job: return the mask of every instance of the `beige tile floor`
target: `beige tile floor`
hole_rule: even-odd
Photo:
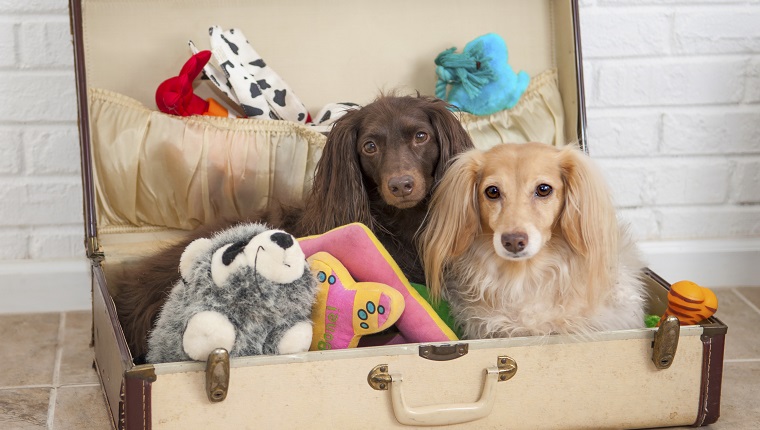
[[[77,312],[34,314],[0,315],[0,430],[42,429],[61,430],[108,429],[112,427],[96,374],[92,368],[93,351],[90,345],[91,321],[90,312]],[[721,406],[721,419],[709,429],[727,430],[760,429],[760,287],[715,289],[720,301],[718,315],[728,326]]]

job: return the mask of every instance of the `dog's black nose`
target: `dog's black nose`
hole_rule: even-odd
[[[293,238],[290,234],[278,232],[271,235],[271,240],[283,249],[287,249],[292,246],[294,242]]]
[[[513,253],[517,253],[523,251],[528,244],[528,238],[527,234],[520,232],[516,233],[502,234],[501,239],[502,244],[505,249]]]
[[[409,175],[405,175],[403,176],[395,177],[391,178],[388,182],[388,187],[392,194],[397,197],[403,197],[407,196],[413,192],[414,186],[414,179]]]

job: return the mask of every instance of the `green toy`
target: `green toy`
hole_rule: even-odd
[[[645,315],[644,321],[647,328],[652,328],[657,327],[661,317],[657,315]]]

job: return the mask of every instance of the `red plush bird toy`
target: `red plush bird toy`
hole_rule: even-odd
[[[156,103],[159,110],[164,113],[182,116],[199,115],[228,116],[227,110],[212,99],[205,100],[193,93],[192,83],[199,75],[211,57],[211,51],[203,50],[192,56],[184,65],[177,76],[167,79],[158,86],[156,93]]]

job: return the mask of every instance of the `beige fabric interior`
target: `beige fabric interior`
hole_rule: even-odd
[[[104,233],[136,231],[149,226],[188,230],[220,218],[240,217],[268,207],[272,195],[284,204],[297,205],[310,188],[315,167],[325,142],[325,136],[301,125],[285,121],[199,117],[178,117],[151,110],[125,95],[94,88],[90,93],[91,134],[93,145],[93,164],[99,232]],[[487,148],[497,143],[536,141],[557,145],[564,144],[562,129],[564,118],[555,72],[551,70],[535,77],[521,100],[513,109],[485,117],[462,114],[462,121],[478,147]]]
[[[221,217],[241,216],[266,208],[271,196],[276,196],[282,204],[297,204],[309,188],[314,169],[325,142],[324,135],[287,121],[223,118],[202,116],[178,117],[146,108],[134,100],[120,94],[95,89],[90,92],[91,133],[93,145],[93,168],[96,190],[98,221],[101,232],[124,231],[132,227],[155,226],[188,230]]]
[[[460,117],[463,125],[468,131],[476,147],[486,149],[503,142],[517,143],[534,142],[540,142],[556,146],[563,146],[568,143],[575,143],[566,141],[564,130],[566,119],[563,109],[562,98],[558,87],[556,70],[550,70],[531,78],[531,82],[528,88],[519,101],[512,109],[502,111],[486,116],[477,116],[466,113],[462,113]]]
[[[207,29],[212,25],[241,29],[269,66],[281,75],[312,112],[329,102],[348,101],[364,104],[373,99],[379,90],[399,88],[433,94],[435,79],[433,60],[438,53],[451,47],[461,48],[473,38],[489,32],[496,32],[504,37],[509,49],[509,61],[517,70],[525,70],[531,77],[556,65],[553,38],[568,36],[555,33],[555,9],[563,9],[567,0],[474,0],[467,2],[448,0],[416,0],[412,3],[402,0],[332,0],[325,2],[259,0],[83,0],[87,79],[89,87],[109,89],[134,98],[147,106],[152,106],[155,88],[163,80],[176,74],[189,56],[187,42],[190,38],[200,49],[209,48]]]

